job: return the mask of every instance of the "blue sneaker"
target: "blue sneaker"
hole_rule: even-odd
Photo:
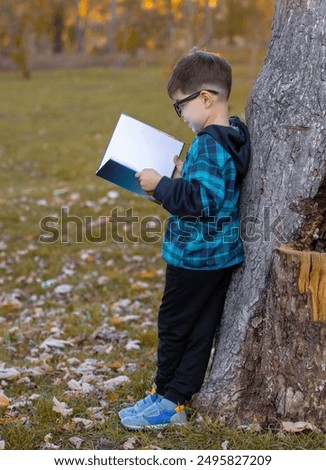
[[[153,388],[150,394],[144,398],[138,401],[132,406],[123,409],[119,411],[118,415],[119,415],[120,419],[123,419],[130,416],[134,416],[143,411],[150,406],[155,402],[162,399],[164,397],[160,395],[155,391],[155,388]]]
[[[157,429],[171,425],[183,425],[187,424],[187,418],[184,405],[177,406],[175,403],[163,398],[162,400],[158,400],[148,407],[141,413],[134,415],[130,415],[122,420],[121,423],[124,427],[130,430]]]

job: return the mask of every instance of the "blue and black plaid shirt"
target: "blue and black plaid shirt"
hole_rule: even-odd
[[[240,236],[240,223],[238,215],[238,205],[240,190],[234,158],[218,140],[208,133],[202,132],[196,136],[188,152],[182,169],[181,178],[173,179],[163,177],[155,190],[154,195],[171,214],[168,220],[162,247],[162,254],[165,261],[171,265],[187,269],[207,270],[222,269],[242,262],[244,258],[242,242]],[[239,129],[232,128],[232,133],[239,133]]]

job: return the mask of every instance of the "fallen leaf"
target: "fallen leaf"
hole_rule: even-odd
[[[29,234],[27,235],[23,238],[27,241],[32,241],[34,239],[34,235],[33,234]],[[45,202],[45,206],[47,204],[46,200]]]
[[[138,315],[127,315],[122,317],[120,316],[116,316],[111,319],[112,324],[118,324],[128,322],[133,320],[137,320],[141,317]]]
[[[40,398],[41,395],[39,394],[33,394],[28,398],[32,401],[35,400],[39,398]]]
[[[41,448],[44,450],[58,450],[60,449],[60,445],[56,445],[52,443],[47,443]]]
[[[84,381],[76,381],[75,379],[71,379],[68,383],[68,387],[72,390],[79,392],[82,394],[86,394],[90,393],[94,390],[94,386]]]
[[[15,423],[21,420],[19,418],[15,415],[9,412],[4,416],[6,417],[0,418],[0,424],[5,424]]]
[[[106,276],[100,276],[97,281],[97,284],[101,286],[102,286],[106,285],[110,283],[110,278]]]
[[[143,290],[148,288],[149,286],[149,284],[145,282],[139,281],[131,285],[131,289],[134,290]]]
[[[109,391],[107,395],[107,400],[109,403],[113,403],[116,402],[119,397],[118,394],[114,393],[113,391]]]
[[[124,363],[123,359],[120,359],[116,360],[117,361],[107,363],[106,366],[110,368],[111,369],[115,369],[113,370],[121,368],[124,364]]]
[[[73,444],[76,448],[77,449],[79,449],[81,445],[84,441],[82,438],[76,437],[72,437],[68,439],[69,442]]]
[[[68,408],[67,404],[64,402],[59,402],[54,396],[53,401],[54,405],[52,409],[56,412],[62,415],[63,416],[67,416],[72,414],[73,413],[73,409],[72,408]]]
[[[119,376],[115,378],[111,379],[108,380],[103,383],[104,389],[106,391],[112,391],[126,383],[130,382],[130,381],[129,377],[122,375],[124,376]]]
[[[139,448],[139,450],[163,450],[163,449],[157,446],[153,445],[149,445],[149,446]]]
[[[224,450],[228,450],[229,441],[228,440],[224,440],[221,444],[222,449]]]
[[[64,424],[62,427],[64,430],[71,431],[75,429],[76,427],[76,423],[73,421],[69,421],[69,422]]]
[[[70,341],[57,339],[57,338],[50,337],[41,343],[40,348],[44,349],[49,348],[57,348],[62,349],[67,345],[68,345],[72,346],[74,344]]]
[[[48,279],[48,280],[41,282],[41,285],[42,289],[46,289],[50,287],[51,287],[57,283],[57,279]]]
[[[131,300],[127,298],[124,298],[112,304],[112,310],[118,312],[116,313],[121,313],[125,311],[130,305],[131,304]]]
[[[0,407],[4,407],[4,408],[9,406],[9,400],[7,396],[1,392],[0,393]]]
[[[44,436],[44,440],[47,444],[48,443],[52,440],[53,436],[51,433],[49,433]]]
[[[82,425],[82,427],[88,430],[94,427],[94,424],[92,420],[83,418],[76,417],[71,420],[77,425]]]
[[[20,300],[20,293],[16,291],[15,291],[11,293],[3,294],[0,298],[0,306],[3,307],[9,307],[13,309],[19,309],[23,305],[21,301]]]
[[[84,261],[89,262],[93,262],[95,259],[95,252],[92,250],[82,250],[80,254],[80,258]]]
[[[102,423],[104,423],[104,418],[105,420],[103,408],[101,407],[91,407],[87,409],[87,413],[89,414],[91,418]],[[106,405],[107,407],[107,402]]]
[[[21,399],[14,402],[7,408],[10,410],[16,410],[19,408],[23,408],[26,406],[31,406],[32,404],[32,402],[24,397],[24,396],[21,397]]]
[[[51,442],[53,438],[53,435],[50,433],[49,433],[44,436],[45,445],[41,447],[43,448],[41,449],[48,450],[56,450],[60,449],[60,446],[58,445],[56,445]]]
[[[287,432],[295,432],[293,433],[301,432],[309,430],[310,431],[317,430],[318,428],[314,425],[308,422],[300,421],[296,422],[286,421],[288,422],[283,421],[282,424],[282,430],[286,431]]]
[[[129,340],[127,344],[125,345],[125,349],[128,350],[138,350],[140,349],[139,340]]]
[[[147,271],[149,272],[142,272],[139,274],[139,278],[142,279],[151,279],[155,277],[156,276],[156,272],[152,271]]]
[[[69,284],[61,284],[54,288],[54,293],[57,295],[65,295],[69,293],[73,290],[73,286]]]
[[[134,437],[130,437],[122,446],[123,449],[126,450],[131,450],[135,449],[135,446],[137,442],[137,439]]]
[[[113,190],[109,191],[107,194],[108,198],[114,200],[118,198],[119,197],[119,193],[117,191]]]
[[[41,367],[39,366],[38,366],[31,368],[25,370],[24,372],[28,375],[35,377],[44,376],[42,375],[48,374],[51,369],[52,368],[46,365],[45,365]]]
[[[4,365],[3,368],[1,362],[0,365],[0,380],[4,379],[6,380],[10,380],[18,378],[21,374],[20,371],[16,368],[4,368]]]

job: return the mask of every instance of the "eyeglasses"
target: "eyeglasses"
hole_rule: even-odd
[[[193,100],[199,96],[202,91],[207,91],[214,94],[219,94],[219,92],[214,90],[201,90],[181,100],[177,101],[174,104],[173,102],[173,106],[179,118],[180,117],[182,116],[182,112],[183,106],[186,102]]]

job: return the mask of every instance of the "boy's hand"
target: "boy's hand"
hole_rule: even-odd
[[[181,176],[181,172],[183,165],[183,161],[179,160],[178,156],[176,154],[173,159],[173,161],[175,165],[175,169],[173,175],[173,179],[178,178]]]
[[[152,169],[145,169],[135,174],[136,178],[138,178],[141,188],[145,191],[149,193],[152,193],[155,189],[162,177],[156,170]]]

